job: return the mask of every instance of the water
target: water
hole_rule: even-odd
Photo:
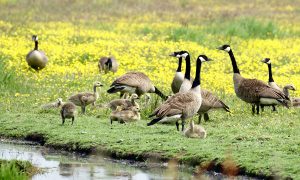
[[[9,160],[14,159],[30,161],[35,166],[43,169],[44,173],[35,175],[31,178],[34,180],[53,179],[58,180],[63,179],[109,179],[131,179],[135,180],[162,179],[172,179],[176,177],[180,179],[190,179],[193,177],[192,169],[181,166],[175,166],[174,169],[167,168],[167,163],[146,163],[118,160],[114,160],[110,158],[99,155],[84,155],[76,153],[71,153],[63,151],[59,151],[34,144],[16,142],[0,141],[0,159],[4,159]]]

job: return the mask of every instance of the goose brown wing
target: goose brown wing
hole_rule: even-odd
[[[143,73],[139,72],[129,72],[118,78],[113,82],[111,86],[118,85],[126,85],[134,87],[137,87],[143,84],[147,83],[151,83],[151,81],[148,77],[148,76]]]
[[[184,110],[185,109],[189,106],[191,105],[191,104],[194,100],[194,96],[190,93],[178,93],[169,98],[168,100],[155,110],[156,114],[157,117],[174,116],[172,115],[182,114]]]

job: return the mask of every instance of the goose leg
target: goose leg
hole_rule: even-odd
[[[85,114],[85,106],[82,106],[81,108],[82,110],[82,114]]]
[[[209,119],[208,113],[204,113],[204,120],[206,121],[210,120]]]
[[[276,111],[276,109],[275,105],[272,105],[272,110],[275,111]]]
[[[263,111],[264,113],[264,105],[260,105],[262,113]]]
[[[252,104],[252,112],[253,116],[255,113],[255,106],[256,105]]]
[[[125,93],[120,92],[120,98],[123,98],[124,94]],[[124,97],[124,99],[125,99],[125,98]]]
[[[75,119],[76,118],[72,117],[72,121],[71,125],[73,125],[73,123]]]
[[[257,104],[256,107],[257,112],[255,113],[259,114],[259,104]]]
[[[184,131],[184,129],[185,121],[182,121],[182,131]]]
[[[201,123],[202,115],[203,114],[199,114],[198,119],[198,124],[200,124]]]
[[[65,119],[63,115],[63,111],[61,111],[62,123],[62,125],[64,125]]]
[[[179,124],[177,120],[176,123],[177,131],[179,131]]]

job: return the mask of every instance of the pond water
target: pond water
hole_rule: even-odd
[[[71,180],[80,179],[123,179],[141,180],[158,179],[193,179],[194,177],[192,168],[174,165],[172,166],[167,163],[150,163],[122,160],[117,160],[99,155],[84,155],[77,153],[73,153],[55,150],[51,148],[47,148],[39,145],[27,142],[20,142],[1,140],[0,143],[0,159],[4,159],[9,160],[14,159],[30,161],[35,166],[43,169],[45,173],[37,174],[32,177],[33,180],[53,179],[57,180],[64,179],[73,179]],[[201,179],[221,179],[226,178],[221,173],[207,172],[201,176]]]

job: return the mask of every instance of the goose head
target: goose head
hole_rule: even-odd
[[[265,59],[261,60],[261,62],[268,64],[271,64],[271,62],[270,58],[263,58]]]
[[[174,52],[170,54],[170,56],[180,58],[181,57],[185,58],[190,54],[186,51],[176,51],[178,52]]]
[[[205,55],[199,55],[197,59],[198,60],[200,60],[202,62],[212,61],[213,60],[209,58]]]
[[[134,93],[135,94],[132,94],[130,98],[133,99],[139,99],[139,96],[138,95]]]
[[[132,106],[131,109],[133,112],[140,112],[140,108],[137,106]]]
[[[224,45],[223,45],[216,49],[222,50],[228,52],[232,51],[231,50],[231,49],[230,45],[226,45],[228,44]]]
[[[63,103],[62,98],[58,98],[57,101],[57,102],[59,106]]]
[[[96,81],[95,83],[94,81],[94,86],[97,87],[102,87],[103,86],[101,82]]]
[[[34,42],[38,41],[38,36],[36,35],[32,35],[32,41],[36,41]]]
[[[296,89],[294,85],[290,84],[287,85],[283,87],[286,89],[295,91]]]

